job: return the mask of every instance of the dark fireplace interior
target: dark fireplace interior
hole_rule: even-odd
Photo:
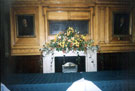
[[[68,62],[72,62],[76,64],[77,66],[78,64],[78,71],[76,72],[85,72],[85,56],[66,56],[62,57],[55,57],[55,72],[62,72],[62,65]]]

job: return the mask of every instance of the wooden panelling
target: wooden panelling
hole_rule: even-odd
[[[100,41],[99,43],[104,43],[105,41],[105,35],[106,37],[105,32],[105,8],[103,7],[101,8],[99,8],[99,14],[98,19],[99,17],[99,23],[98,21],[99,25],[98,23],[99,27],[98,29],[99,33],[99,37]]]
[[[69,19],[74,20],[89,20],[90,18],[90,12],[69,12],[70,16],[69,15]]]
[[[104,22],[105,26],[105,42],[106,44],[109,43],[109,30],[108,32],[109,28],[109,19],[110,21],[109,16],[109,7],[106,7],[105,10],[106,11],[105,14],[105,24]]]
[[[40,56],[13,56],[12,59],[15,63],[15,73],[42,73],[42,61]]]
[[[133,8],[133,17],[132,15],[133,19],[132,18],[133,22],[132,20],[133,23],[132,28],[133,26],[133,30],[132,33],[133,31],[132,35],[133,33],[132,39],[133,37],[133,41],[135,44],[135,8]]]
[[[30,2],[37,1],[41,1],[39,0],[14,0],[19,2],[22,1],[26,1],[24,2],[32,1]]]
[[[135,60],[134,62],[135,56],[132,55],[135,55],[135,52],[132,52],[128,53],[124,52],[122,53],[105,53],[99,54],[97,55],[98,65],[98,71],[113,70],[129,70],[130,71],[135,69],[135,65],[134,67],[135,64]]]
[[[88,29],[89,33],[88,32],[87,37],[88,39],[92,38],[93,28],[93,8],[74,8],[70,7],[72,8],[43,8],[44,12],[45,29],[46,33],[45,31],[46,37],[46,42],[52,39],[54,39],[54,35],[50,35],[49,32],[48,24],[48,20],[88,20],[89,22],[89,31]]]
[[[131,18],[135,16],[131,13],[133,13],[132,8],[127,8],[120,6],[121,7],[117,6],[115,7],[105,6],[107,7],[103,6],[97,6],[95,9],[95,21],[94,26],[95,24],[94,29],[94,36],[95,44],[100,46],[100,48],[99,52],[102,53],[119,52],[124,52],[135,51],[135,43],[131,42],[135,39],[133,38],[134,34],[135,30],[134,31],[134,25],[131,25],[133,24],[131,23],[135,24],[134,23],[134,18]],[[119,36],[114,36],[113,33],[113,12],[129,12],[130,16],[130,31],[133,32],[129,35]],[[132,27],[132,26],[133,26],[133,29]]]
[[[44,21],[41,21],[41,19],[43,20],[41,14],[42,16],[42,12],[39,13],[39,9],[40,11],[42,9],[39,7],[18,7],[20,8],[16,7],[13,7],[11,10],[11,19],[10,17],[11,21],[11,50],[12,48],[11,53],[11,55],[30,55],[37,54],[35,55],[39,54],[38,55],[40,54],[39,47],[40,49],[43,44],[44,38],[44,27],[42,23]],[[26,37],[28,36],[24,37],[18,37],[17,32],[18,31],[20,30],[17,30],[17,20],[16,16],[18,15],[34,15],[34,28],[35,36],[31,37],[30,36]],[[40,19],[39,17],[40,15]],[[39,25],[40,24],[42,25]]]
[[[27,47],[27,49],[25,45],[24,47],[26,48],[20,47],[21,48],[16,48],[12,49],[12,55],[41,55],[39,48],[33,48]]]
[[[48,20],[86,20],[90,19],[90,12],[81,12],[71,11],[73,12],[67,11],[69,12],[65,11],[56,11],[54,12],[48,12],[48,16],[47,14],[48,18]]]
[[[98,52],[103,53],[107,53],[120,52],[131,52],[135,51],[135,45],[124,45],[126,44],[116,45],[109,44],[107,45],[101,45],[100,47],[100,51]]]
[[[56,3],[62,4],[66,4],[79,3],[86,3],[84,4],[89,3],[93,4],[95,2],[92,0],[42,0],[43,3],[53,4]]]
[[[99,14],[99,10],[97,6],[96,5],[95,10],[94,23],[93,38],[94,42],[95,45],[99,45],[98,44],[100,40],[99,41],[99,36],[96,35],[99,35],[98,26],[99,22],[98,24],[99,20],[97,19],[99,19],[98,14]]]
[[[68,20],[68,12],[58,11],[54,12],[48,12],[48,16],[47,14],[48,18],[47,16],[48,20]]]
[[[54,35],[49,35],[48,20],[88,20],[89,22],[89,34],[87,34],[87,38],[89,39],[93,39],[94,41],[94,45],[99,45],[100,47],[99,53],[100,52],[104,53],[113,52],[114,52],[135,51],[135,8],[133,0],[123,0],[125,1],[117,0],[74,0],[76,1],[70,0],[21,0],[16,0],[13,4],[13,6],[11,10],[11,54],[14,55],[40,55],[40,53],[39,49],[43,47],[41,46],[46,42],[54,38]],[[18,14],[34,14],[35,16],[35,27],[36,31],[35,32],[36,36],[35,37],[25,38],[18,38],[16,34],[16,23],[15,16]],[[113,33],[113,12],[126,12],[130,13],[130,35],[122,37],[120,36],[114,36]]]

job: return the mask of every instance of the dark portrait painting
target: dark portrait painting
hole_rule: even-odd
[[[113,19],[114,19],[113,24],[114,24],[113,33],[115,35],[129,35],[129,14],[127,13],[115,13]]]
[[[17,19],[16,17],[17,21],[17,36],[20,37],[34,37],[35,35],[35,31],[33,30],[35,30],[34,26],[35,28],[34,23],[34,15],[17,15]]]

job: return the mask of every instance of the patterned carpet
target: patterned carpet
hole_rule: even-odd
[[[73,73],[61,73],[43,74],[15,74],[9,77],[8,80],[7,87],[12,91],[66,91],[66,90],[73,82],[82,78],[84,78],[88,80],[93,82],[95,84],[103,91],[134,91],[135,89],[135,74],[132,74],[128,72],[122,71],[104,71],[102,72],[91,72]]]

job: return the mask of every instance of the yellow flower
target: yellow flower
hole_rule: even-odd
[[[67,31],[67,36],[69,36],[70,35],[72,31],[68,30],[70,31]]]
[[[81,37],[84,41],[86,38],[86,36],[82,35],[81,36]]]
[[[70,34],[70,32],[67,32],[67,36],[71,35]]]
[[[50,49],[55,48],[55,44],[57,48],[61,48],[58,50],[65,50],[65,48],[69,48],[69,49],[73,48],[75,51],[77,49],[78,51],[78,47],[80,50],[83,50],[82,48],[79,48],[81,46],[79,45],[84,46],[84,51],[86,49],[88,48],[86,47],[92,46],[93,41],[88,41],[88,38],[84,35],[79,34],[76,32],[73,31],[75,30],[71,27],[69,27],[67,31],[68,32],[63,33],[65,32],[61,32],[56,35],[54,39],[47,43],[47,41],[44,47],[47,49],[48,48],[52,48]]]
[[[62,44],[65,44],[65,41],[63,41]]]
[[[70,27],[67,29],[70,30],[74,28]]]
[[[54,41],[55,43],[57,39],[57,36],[55,36]]]
[[[77,34],[74,35],[75,38],[79,38],[79,35]]]
[[[60,42],[57,44],[61,46],[62,44],[62,42]]]
[[[64,44],[62,44],[61,47],[64,48]]]
[[[64,48],[64,44],[63,43],[62,48]]]
[[[74,37],[72,37],[71,40],[74,41]]]
[[[71,27],[69,27],[68,30],[71,30],[72,34],[74,31],[75,30]]]
[[[79,43],[76,39],[74,45],[77,45],[75,46],[79,47]]]
[[[79,47],[79,43],[77,43],[76,46]]]
[[[64,48],[65,42],[65,41],[61,42],[57,44],[61,46],[60,47]]]
[[[59,35],[58,33],[55,37],[57,38]]]

